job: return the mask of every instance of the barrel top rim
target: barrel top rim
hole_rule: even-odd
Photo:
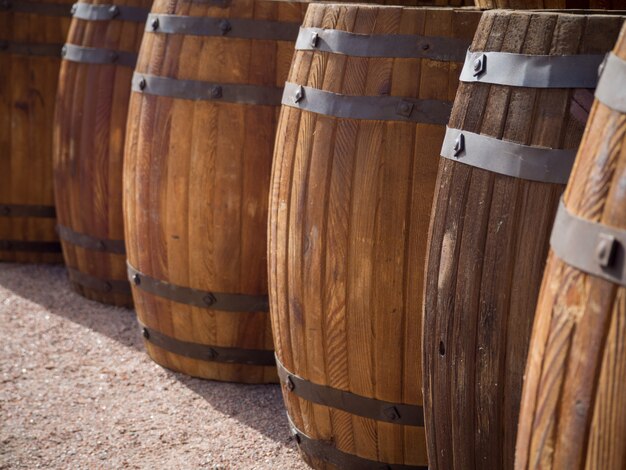
[[[425,5],[421,6],[415,5],[403,5],[383,4],[361,3],[349,3],[318,1],[308,1],[309,6],[331,8],[351,8],[355,7],[369,9],[375,9],[388,11],[391,9],[414,10],[443,11],[450,11],[455,12],[459,11],[464,12],[475,12],[479,13],[489,11],[489,10],[475,6],[457,6],[453,7],[447,6],[429,6]],[[283,1],[281,0],[268,0],[271,1]]]
[[[500,15],[505,14],[510,15],[514,14],[518,15],[535,16],[569,16],[573,17],[586,16],[595,18],[604,16],[612,18],[626,16],[626,10],[614,10],[592,9],[565,9],[561,10],[553,9],[531,9],[527,10],[509,9],[492,9],[483,11],[485,15]]]

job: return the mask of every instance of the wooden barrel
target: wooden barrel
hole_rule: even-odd
[[[487,9],[499,8],[504,9],[593,9],[616,10],[626,9],[626,0],[476,0],[476,6]]]
[[[481,15],[477,10],[387,7],[312,4],[307,11],[284,92],[275,148],[270,200],[269,259],[271,313],[279,374],[293,431],[306,461],[315,468],[368,469],[373,468],[424,469],[428,466],[423,423],[420,360],[420,332],[423,274],[427,229],[435,186],[440,148],[465,55]]]
[[[423,343],[425,416],[431,469],[512,468],[524,367],[552,222],[589,114],[599,63],[615,41],[624,18],[618,16],[492,11],[484,13],[464,68],[443,147],[431,223],[426,271]]]
[[[62,44],[69,29],[71,1],[45,1],[5,0],[0,3],[0,261],[37,262],[62,262],[61,249],[55,231],[55,213],[53,195],[52,161],[51,154],[54,105]]]
[[[596,93],[596,99],[563,200],[559,207],[551,239],[551,249],[539,298],[530,346],[521,407],[515,464],[516,468],[620,470],[626,468],[626,393],[624,387],[626,368],[626,273],[624,262],[626,242],[626,204],[624,190],[626,186],[626,82],[626,28],[623,29],[615,49],[607,59]]]
[[[126,270],[122,205],[122,179],[125,133],[132,74],[152,0],[117,0],[116,3],[104,2],[79,2],[72,7],[73,19],[63,54],[55,117],[53,159],[58,228],[70,280],[76,291],[90,299],[121,306],[132,306],[131,288],[126,275]]]

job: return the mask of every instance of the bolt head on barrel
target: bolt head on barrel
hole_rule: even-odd
[[[232,28],[230,22],[226,20],[222,20],[219,24],[219,28],[222,34],[223,35],[227,34]]]
[[[141,279],[139,275],[138,274],[134,274],[132,277],[132,280],[135,285],[140,285],[141,281]]]
[[[482,54],[474,60],[472,67],[473,69],[473,76],[477,77],[479,75],[485,72],[486,70],[486,55]]]
[[[463,134],[459,134],[459,136],[455,139],[453,148],[454,154],[455,157],[459,157],[459,156],[465,149],[464,138]]]
[[[153,31],[156,31],[159,27],[159,20],[158,18],[154,18],[151,22],[151,27]]]
[[[138,84],[140,89],[140,90],[144,90],[146,88],[147,84],[145,78],[141,78]]]
[[[111,18],[115,18],[116,17],[120,14],[120,10],[118,6],[114,5],[110,7],[108,11]]]

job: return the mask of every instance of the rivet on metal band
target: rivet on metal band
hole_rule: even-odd
[[[35,2],[20,0],[0,0],[0,11],[8,11],[20,13],[35,14],[45,16],[59,16],[63,17],[65,16],[69,17],[71,14],[69,5],[65,4]]]
[[[293,436],[301,450],[307,455],[312,457],[329,463],[342,470],[428,470],[428,465],[415,465],[395,464],[371,460],[339,450],[333,443],[312,438],[296,427],[289,415],[287,416]]]
[[[453,38],[398,34],[394,35],[372,35],[358,34],[340,30],[302,27],[298,34],[295,50],[314,50],[358,57],[413,58],[426,58],[434,60],[462,62],[471,41]]]
[[[144,23],[148,17],[149,9],[138,7],[108,4],[94,4],[79,2],[73,5],[71,11],[73,17],[77,19],[93,21],[98,21],[117,20]]]
[[[344,95],[287,82],[284,89],[282,100],[282,104],[288,106],[315,113],[330,116],[349,119],[401,121],[445,125],[448,121],[452,106],[451,102],[434,100],[427,100],[390,96],[378,96]]]
[[[57,231],[60,238],[64,241],[80,247],[95,251],[119,254],[125,254],[125,245],[124,240],[101,239],[84,233],[77,232],[68,227],[61,225],[57,225]]]
[[[493,172],[517,178],[549,183],[566,184],[573,165],[576,154],[576,149],[556,149],[528,146],[462,130],[451,128],[447,128],[440,156],[462,163]]]
[[[131,288],[127,280],[119,280],[103,279],[89,275],[74,268],[67,267],[69,280],[85,288],[104,293],[108,293],[121,294],[129,296],[131,295]]]
[[[61,58],[61,54],[63,46],[62,44],[44,44],[24,43],[20,43],[5,41],[0,41],[0,53],[4,53],[18,55],[52,57]]]
[[[532,55],[498,52],[472,52],[468,51],[460,77],[460,81],[486,83],[519,87],[544,88],[595,88],[598,81],[597,70],[605,55],[570,55],[564,56]]]
[[[47,218],[55,218],[56,216],[55,206],[39,205],[32,205],[0,204],[0,217],[4,216],[7,217],[24,217]]]
[[[61,253],[62,251],[60,242],[42,241],[8,240],[0,240],[0,251],[23,252],[53,253]]]
[[[601,74],[597,88],[595,92],[595,96],[600,102],[614,110],[622,113],[626,113],[626,61],[611,53],[607,55],[606,60],[603,64]]]
[[[159,280],[142,273],[127,263],[129,278],[135,287],[154,295],[180,303],[215,310],[235,312],[269,312],[268,295],[255,295],[224,293],[205,291],[173,284],[165,281]]]
[[[189,342],[173,338],[153,329],[147,327],[139,322],[144,339],[154,345],[169,352],[186,357],[206,361],[224,363],[242,364],[258,366],[274,366],[274,352],[270,350],[251,349],[227,347],[215,346],[205,344]]]
[[[561,199],[553,227],[550,241],[551,247],[557,257],[569,265],[587,273],[607,280],[626,287],[626,267],[625,262],[626,230],[586,220],[571,213]]]
[[[355,394],[324,385],[316,384],[302,378],[286,369],[276,356],[276,362],[279,378],[288,390],[303,399],[322,405],[342,410],[355,415],[376,420],[402,425],[424,426],[423,407],[416,405],[388,402]]]
[[[63,59],[79,63],[98,64],[112,64],[129,67],[134,67],[137,60],[137,54],[131,52],[97,48],[93,48],[68,44],[64,44],[62,51],[62,55]]]
[[[202,81],[188,80],[182,80],[139,73],[135,72],[132,81],[132,91],[153,95],[190,100],[209,100],[245,104],[279,106],[281,98],[282,89],[274,87],[268,87],[252,85],[211,83]]]
[[[200,17],[150,13],[146,25],[146,32],[152,32],[170,34],[179,34],[199,36],[220,36],[247,39],[286,41],[294,42],[298,35],[299,23],[261,20],[253,19]]]

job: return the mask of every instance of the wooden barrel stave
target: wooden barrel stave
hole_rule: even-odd
[[[563,186],[513,178],[443,159],[440,167],[439,190],[435,197],[427,271],[424,329],[424,355],[426,419],[430,455],[437,455],[437,461],[430,461],[433,468],[508,468],[512,466],[517,418],[523,371],[535,302],[539,289],[539,280],[548,246],[549,231]],[[570,109],[575,98],[586,99],[584,90],[512,88],[500,85],[461,84],[451,117],[450,127],[532,145],[554,148],[575,148],[585,126]],[[495,13],[484,15],[471,49],[532,54],[590,54],[608,50],[611,35],[622,22],[619,18],[599,20],[570,15],[507,13]]]
[[[270,211],[270,299],[277,356],[288,370],[310,382],[393,403],[419,404],[421,384],[419,372],[410,357],[419,353],[419,343],[406,336],[405,331],[419,331],[420,311],[422,274],[403,265],[418,266],[424,255],[427,223],[435,184],[435,165],[444,127],[439,125],[338,118],[283,106],[275,150]],[[357,96],[385,94],[452,101],[461,64],[422,59],[363,58],[324,52],[296,51],[288,82],[337,93]],[[379,421],[306,400],[283,388],[286,404],[294,426],[319,443],[332,442],[333,449],[373,461],[426,465],[423,428]],[[471,38],[479,15],[434,9],[414,9],[311,5],[303,26],[345,30],[363,34],[415,34]],[[307,441],[303,441],[304,458],[316,468],[336,468],[307,451]],[[376,311],[403,315],[395,324]],[[418,143],[425,160],[414,163]],[[381,333],[372,337],[371,329]],[[386,194],[384,187],[395,188]],[[389,347],[400,342],[401,348]]]
[[[589,9],[612,10],[622,10],[626,9],[626,2],[622,0],[535,0],[531,1],[527,0],[476,0],[475,2],[477,7],[488,9],[498,8],[503,9]]]
[[[3,84],[0,106],[0,238],[0,261],[57,263],[61,261],[60,247],[55,231],[55,215],[53,197],[51,156],[50,151],[52,139],[52,120],[60,59],[60,50],[69,27],[69,15],[71,2],[37,2],[30,4],[20,1],[14,1],[9,8],[0,6],[0,80]],[[33,49],[30,53],[24,50],[27,45]]]
[[[623,447],[626,418],[622,392],[618,386],[626,361],[623,345],[624,324],[623,319],[626,302],[623,286],[581,270],[551,251],[545,271],[529,353],[520,416],[515,468],[528,468],[540,465],[544,468],[592,468],[615,469],[625,467],[626,457]],[[564,204],[571,213],[585,220],[623,229],[626,216],[620,184],[626,173],[626,159],[622,158],[626,123],[623,110],[611,109],[613,102],[606,103],[596,100],[564,198]],[[622,60],[626,59],[625,35],[623,31],[613,52]],[[560,236],[556,225],[554,236]]]
[[[124,140],[132,71],[132,61],[127,63],[125,57],[131,58],[137,54],[150,4],[149,0],[128,0],[112,4],[105,2],[81,3],[77,5],[105,8],[132,9],[137,13],[132,19],[123,14],[109,19],[100,19],[92,15],[75,15],[69,32],[66,48],[90,48],[120,55],[117,61],[100,61],[88,63],[89,58],[73,58],[67,50],[61,69],[61,81],[58,93],[54,147],[55,191],[58,213],[59,232],[72,285],[79,293],[93,300],[117,305],[130,306],[132,302],[126,271],[122,210],[122,177]]]

